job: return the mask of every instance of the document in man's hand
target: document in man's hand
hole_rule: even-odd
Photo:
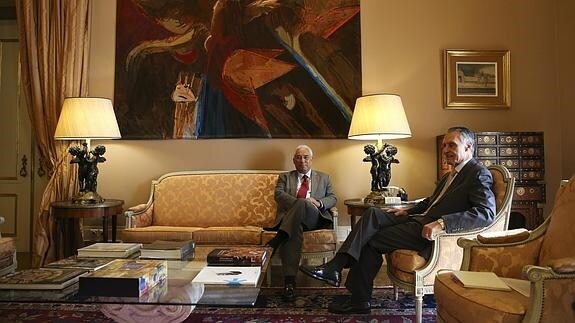
[[[496,274],[492,272],[484,272],[462,271],[453,271],[452,273],[453,277],[465,287],[468,288],[475,288],[506,291],[511,291],[511,288],[500,278]]]

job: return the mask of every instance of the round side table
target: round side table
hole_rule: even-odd
[[[124,201],[115,199],[106,199],[104,202],[96,204],[80,204],[69,201],[58,201],[51,203],[51,205],[55,221],[55,232],[62,232],[63,236],[64,256],[67,257],[75,254],[77,249],[83,246],[83,236],[79,224],[81,218],[102,218],[103,242],[108,242],[108,218],[111,218],[112,232],[112,242],[116,242],[117,224],[117,215],[122,213]],[[60,250],[60,240],[58,235],[55,239],[56,250]]]

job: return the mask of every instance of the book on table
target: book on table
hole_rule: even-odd
[[[192,259],[194,255],[195,243],[193,240],[178,241],[162,240],[157,240],[152,243],[148,244],[144,244],[140,250],[140,258],[159,259],[177,259],[181,260]]]
[[[46,268],[66,268],[83,269],[88,271],[92,271],[97,270],[107,265],[113,261],[113,258],[82,258],[75,256],[70,257],[66,258],[55,261],[44,266]]]
[[[106,296],[129,297],[140,297],[162,281],[167,278],[167,260],[151,260],[129,259],[116,259],[106,266],[98,270],[91,272],[84,276],[80,277],[79,286],[79,294],[82,296]]]
[[[210,285],[247,286],[257,286],[257,284],[261,274],[261,267],[257,266],[229,266],[231,267],[223,266],[206,266],[200,271],[192,281],[192,283],[198,283]]]
[[[492,290],[511,291],[511,288],[499,277],[495,273],[491,272],[458,271],[453,271],[452,274],[455,279],[463,285],[463,287],[470,288],[475,288]]]
[[[78,257],[83,258],[90,257],[103,258],[107,257],[112,258],[127,258],[132,256],[139,251],[142,245],[141,243],[94,243],[94,244],[78,249],[77,253]]]
[[[28,269],[19,271],[0,277],[0,289],[41,289],[45,290],[50,289],[62,289],[77,282],[81,276],[87,274],[86,270],[77,269],[55,268],[38,268],[36,269]]]
[[[211,251],[207,256],[207,262],[209,266],[261,266],[266,260],[268,253],[268,248],[264,247],[231,247],[229,248],[217,248]]]

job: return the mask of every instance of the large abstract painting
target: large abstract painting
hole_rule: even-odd
[[[117,15],[115,83],[115,107],[123,139],[168,139],[223,138],[346,138],[355,100],[361,93],[360,0],[117,0]]]

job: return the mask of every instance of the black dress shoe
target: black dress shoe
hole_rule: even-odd
[[[341,303],[332,303],[328,305],[328,312],[336,314],[369,314],[371,311],[371,305],[369,301],[361,302],[354,302],[350,299],[348,299]]]
[[[286,283],[284,287],[283,297],[285,301],[291,302],[295,301],[296,297],[295,292],[295,284],[291,283]]]
[[[339,287],[341,277],[341,273],[337,270],[328,265],[323,265],[314,267],[306,266],[300,266],[300,270],[307,275],[311,277],[325,282],[335,287]]]

